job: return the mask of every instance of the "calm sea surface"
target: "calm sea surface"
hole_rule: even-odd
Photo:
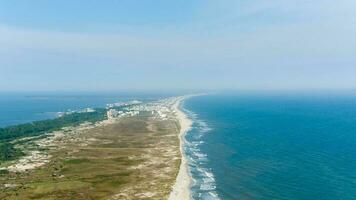
[[[195,181],[192,190],[195,199],[258,199],[313,200],[317,199],[330,200],[340,199],[345,200],[356,200],[356,95],[348,94],[299,94],[287,93],[285,94],[267,94],[211,95],[192,98],[186,101],[184,107],[194,121],[193,129],[186,135],[187,143],[185,150],[190,160],[190,169]]]

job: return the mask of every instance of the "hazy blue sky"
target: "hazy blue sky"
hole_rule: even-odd
[[[257,89],[356,88],[356,0],[187,0],[74,0],[0,0],[0,91],[27,90],[108,90],[135,89],[179,89],[196,88],[219,89]]]

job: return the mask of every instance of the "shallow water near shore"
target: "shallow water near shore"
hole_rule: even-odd
[[[356,96],[352,94],[309,94],[289,94],[250,94],[228,95],[212,95],[195,97],[187,100],[184,105],[185,110],[194,121],[192,129],[186,136],[187,141],[185,149],[189,162],[190,171],[194,180],[192,187],[192,194],[194,199],[292,199],[342,199],[346,200],[356,199]]]

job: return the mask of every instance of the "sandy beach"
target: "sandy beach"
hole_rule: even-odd
[[[190,97],[189,96],[185,96],[177,99],[177,100],[173,106],[173,108],[175,111],[180,124],[180,131],[179,136],[180,142],[181,162],[179,171],[174,185],[169,197],[169,200],[187,200],[191,199],[190,187],[191,181],[191,177],[188,170],[187,160],[183,148],[185,140],[184,137],[186,133],[190,130],[192,123],[190,119],[186,116],[184,112],[179,109],[180,104],[186,99]]]

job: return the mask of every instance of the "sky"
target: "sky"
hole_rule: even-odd
[[[0,0],[0,91],[72,91],[81,90],[85,91],[138,90],[225,89],[232,90],[281,89],[356,89],[356,1],[352,0],[177,0],[75,0],[38,0],[34,1],[22,0]]]

